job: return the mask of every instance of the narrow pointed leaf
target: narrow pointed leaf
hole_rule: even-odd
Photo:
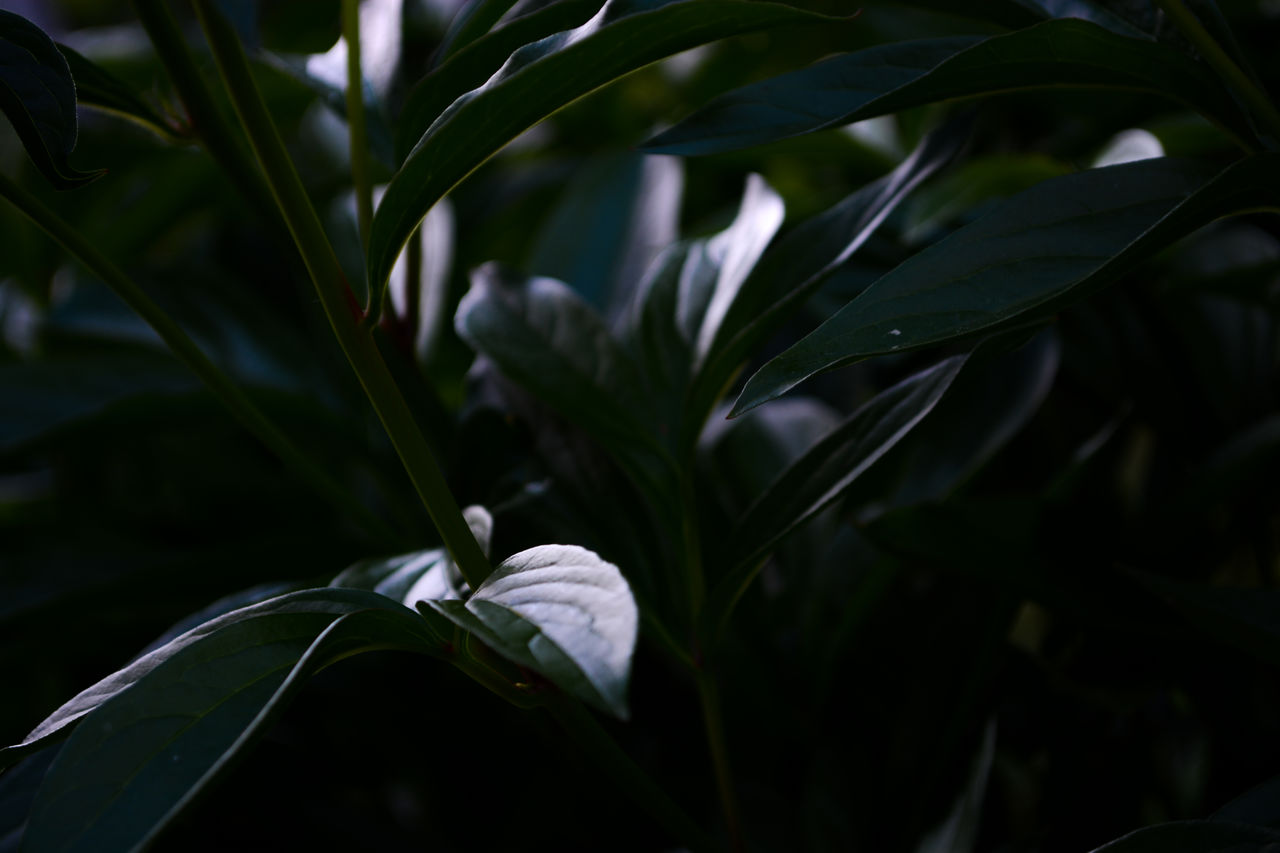
[[[708,358],[695,378],[692,394],[694,412],[708,412],[740,364],[812,294],[828,276],[846,262],[920,184],[947,166],[967,144],[970,121],[961,118],[926,136],[916,150],[891,173],[867,185],[823,213],[798,225],[767,249],[743,285],[723,320]]]
[[[1143,828],[1097,848],[1093,853],[1264,853],[1280,842],[1280,832],[1268,828],[1218,821],[1180,821]]]
[[[434,611],[469,631],[505,658],[535,671],[578,699],[622,718],[627,718],[627,686],[638,627],[638,610],[628,584],[618,569],[592,552],[576,546],[548,545],[525,550],[503,561],[466,602],[426,600],[417,605]]]
[[[35,800],[23,847],[31,853],[136,849],[148,843],[256,738],[313,673],[338,659],[371,649],[392,648],[433,652],[439,643],[418,615],[377,595],[329,589],[330,611],[280,611],[238,621],[186,644],[177,653],[150,663],[126,689],[114,694],[86,717],[55,759]]]
[[[657,60],[712,41],[789,24],[829,19],[779,4],[730,0],[680,0],[664,3],[653,0],[611,0],[598,15],[579,28],[554,35],[518,50],[487,83],[455,102],[427,131],[391,182],[374,218],[369,246],[369,280],[379,293],[402,246],[429,209],[468,174],[526,129],[587,94]]]
[[[123,82],[97,64],[65,45],[58,44],[57,48],[64,56],[75,84],[75,93],[79,104],[114,114],[145,128],[168,141],[175,142],[189,135],[186,131],[179,130],[176,121],[168,119],[147,103]]]
[[[1216,175],[1202,163],[1162,158],[1091,170],[1046,181],[1010,199],[993,212],[916,255],[881,278],[805,338],[762,367],[748,382],[735,407],[736,414],[780,395],[812,375],[876,355],[935,344],[1047,314],[1064,304],[1068,297],[1113,280],[1143,258],[1217,218],[1251,209],[1276,207],[1280,198],[1280,155],[1260,155],[1236,163]]]
[[[704,154],[757,145],[899,111],[919,105],[1002,92],[1048,87],[1099,88],[1144,93],[1177,100],[1209,117],[1241,139],[1253,136],[1247,121],[1212,74],[1178,51],[1154,42],[1121,36],[1081,19],[1059,19],[991,38],[960,36],[888,44],[828,59],[804,69],[749,85],[727,93],[646,144],[653,153]]]
[[[553,34],[581,25],[599,11],[603,0],[561,0],[546,7],[522,16],[448,54],[446,60],[415,85],[410,92],[397,122],[396,135],[397,162],[402,162],[435,120],[461,95],[484,84],[516,50]]]
[[[236,637],[253,636],[254,628],[236,628],[243,622],[284,618],[305,635],[307,626],[317,626],[307,642],[340,616],[360,610],[390,605],[384,597],[361,591],[328,589],[303,591],[282,596],[219,616],[183,634],[160,648],[143,655],[122,669],[98,682],[71,699],[38,725],[22,742],[0,750],[0,767],[4,767],[43,746],[64,737],[89,714],[108,701],[130,689],[149,673],[190,647],[203,643],[225,631],[232,632],[215,644],[240,642]]]
[[[9,120],[32,160],[48,180],[58,189],[72,189],[98,178],[103,172],[82,172],[70,166],[69,157],[75,146],[78,129],[76,110],[76,90],[67,61],[49,36],[25,18],[0,9],[0,108]]]
[[[959,373],[968,357],[955,355],[873,397],[844,422],[790,465],[741,517],[730,536],[731,548],[730,571],[715,586],[709,608],[714,618],[723,617],[756,570],[758,560],[785,535],[841,497],[863,473],[893,447],[933,410]]]

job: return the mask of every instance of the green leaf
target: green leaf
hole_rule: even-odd
[[[813,375],[876,355],[931,345],[1044,315],[1064,304],[1067,297],[1113,280],[1136,262],[1216,218],[1254,208],[1275,206],[1280,195],[1280,155],[1260,155],[1238,162],[1215,176],[1201,163],[1163,158],[1086,171],[1046,181],[1011,199],[991,213],[909,259],[876,282],[801,341],[762,367],[748,382],[734,409],[737,414],[780,395]]]
[[[473,170],[525,130],[583,96],[661,58],[726,37],[796,23],[829,19],[779,4],[728,0],[687,0],[663,3],[657,0],[611,0],[596,17],[579,28],[554,35],[518,50],[487,83],[455,102],[427,131],[391,182],[373,220],[368,257],[372,289],[380,294],[399,251],[428,210]]]
[[[373,649],[392,648],[431,653],[439,643],[418,615],[378,595],[331,589],[299,593],[257,606],[259,610],[274,604],[273,611],[246,616],[189,640],[174,652],[167,646],[126,669],[133,677],[97,705],[72,735],[52,765],[37,796],[23,843],[30,853],[135,849],[148,843],[240,754],[266,727],[311,674],[341,658]]]
[[[445,61],[415,85],[409,94],[398,120],[396,131],[397,162],[402,162],[435,120],[461,95],[484,84],[503,63],[518,49],[558,32],[581,25],[599,11],[602,0],[561,0],[546,7],[522,16],[483,36],[450,54]]]
[[[987,205],[1028,189],[1042,181],[1063,175],[1069,171],[1067,166],[1046,156],[1037,154],[1000,154],[969,160],[944,177],[921,189],[904,210],[903,240],[909,243],[917,244],[956,222],[973,220]]]
[[[524,278],[507,273],[494,263],[473,271],[471,287],[458,306],[456,332],[477,351],[492,359],[502,372],[594,436],[607,448],[624,456],[634,448],[657,448],[655,439],[645,427],[650,415],[649,393],[637,366],[612,336],[602,319],[567,285],[550,278]]]
[[[1266,828],[1218,821],[1179,821],[1143,828],[1097,848],[1093,853],[1264,853],[1271,850],[1273,845],[1280,842],[1280,833]]]
[[[507,659],[535,671],[578,699],[626,720],[628,716],[626,694],[638,626],[638,610],[628,585],[618,568],[587,549],[569,545],[545,545],[523,551],[504,560],[466,602],[428,600],[417,603],[420,609],[426,606],[470,632]]]
[[[757,571],[759,560],[785,535],[842,496],[856,480],[928,415],[943,397],[965,363],[967,356],[954,356],[912,376],[869,400],[844,422],[788,467],[743,515],[728,538],[731,549],[730,570],[712,592],[711,612],[722,618]]]
[[[452,20],[437,50],[438,59],[444,59],[490,31],[519,0],[471,0],[460,9]]]
[[[1268,589],[1244,589],[1183,582],[1131,569],[1130,574],[1150,591],[1163,600],[1196,628],[1220,642],[1246,652],[1272,664],[1280,664],[1280,591]]]
[[[643,146],[651,152],[687,155],[713,153],[766,143],[931,103],[1003,92],[1049,87],[1102,88],[1145,93],[1178,100],[1215,121],[1241,139],[1253,137],[1248,122],[1216,79],[1191,59],[1164,45],[1117,35],[1085,20],[1051,20],[1017,32],[986,38],[960,36],[888,44],[828,59],[803,69],[749,85],[723,95]]]
[[[170,142],[178,142],[189,136],[189,129],[179,127],[176,119],[165,118],[119,79],[66,45],[56,44],[66,61],[75,84],[75,93],[79,104],[114,114],[141,126]]]
[[[150,673],[193,647],[201,646],[203,656],[213,649],[236,648],[257,643],[261,625],[286,625],[292,633],[309,644],[330,624],[343,615],[361,610],[391,607],[393,603],[381,596],[357,590],[319,589],[289,594],[227,613],[186,632],[160,648],[143,655],[125,667],[78,694],[43,721],[21,742],[0,750],[0,767],[6,766],[39,748],[65,736],[88,715],[108,701],[130,690]]]
[[[69,157],[75,146],[77,135],[76,90],[67,61],[54,43],[43,31],[21,16],[0,9],[0,108],[12,124],[31,159],[50,182],[59,189],[71,189],[95,180],[104,171],[82,172],[70,166]]]
[[[924,181],[948,165],[967,143],[970,121],[961,118],[926,136],[914,152],[887,176],[868,184],[823,213],[799,224],[767,249],[743,285],[720,326],[716,340],[690,394],[694,412],[708,412],[743,361],[776,330],[819,286],[857,251],[895,209]]]

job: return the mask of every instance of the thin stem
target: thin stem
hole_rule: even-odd
[[[718,688],[713,675],[704,664],[704,668],[699,672],[698,687],[703,719],[726,827],[732,847],[736,852],[745,850],[735,790],[724,731],[723,720]]]
[[[381,539],[391,542],[401,541],[390,527],[329,476],[319,464],[309,458],[249,400],[242,390],[205,355],[182,329],[136,284],[86,240],[69,224],[24,190],[0,174],[0,194],[105,283],[154,329],[171,351],[199,377],[241,423],[314,489]]]
[[[609,775],[622,791],[692,851],[710,851],[715,847],[702,830],[667,794],[649,775],[645,773],[601,726],[592,714],[577,702],[557,694],[546,701],[546,709],[588,758]]]
[[[346,108],[349,133],[351,169],[356,202],[358,228],[362,247],[367,249],[373,209],[372,202],[372,187],[369,165],[369,150],[363,94],[359,16],[359,0],[342,0],[342,30],[347,49],[347,64]]]
[[[1243,71],[1206,29],[1197,17],[1179,0],[1156,0],[1177,27],[1192,43],[1200,54],[1217,72],[1223,79],[1249,106],[1275,142],[1280,143],[1280,113],[1268,97]]]
[[[161,63],[165,68],[186,111],[189,122],[201,142],[212,157],[228,174],[253,207],[264,216],[271,216],[274,209],[271,196],[253,161],[231,130],[231,125],[217,106],[196,65],[195,61],[165,0],[134,0],[135,9]]]
[[[490,572],[488,562],[471,532],[424,437],[380,353],[369,329],[361,325],[361,312],[297,172],[256,85],[237,34],[209,0],[196,0],[195,8],[227,90],[286,223],[303,260],[336,337],[375,410],[453,560],[467,582],[474,590]]]

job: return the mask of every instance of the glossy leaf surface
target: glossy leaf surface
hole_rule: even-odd
[[[554,35],[518,50],[490,80],[454,103],[423,136],[389,186],[372,223],[369,252],[370,280],[379,291],[409,234],[430,208],[469,173],[526,129],[588,93],[666,56],[726,37],[822,18],[779,4],[709,0],[660,3],[650,0],[612,1],[580,28]]]
[[[1015,197],[991,213],[909,259],[876,282],[801,341],[765,365],[749,380],[734,409],[739,413],[784,393],[812,375],[876,355],[938,343],[996,327],[1012,319],[1038,316],[1062,304],[1066,296],[1113,279],[1138,260],[1222,215],[1274,204],[1280,184],[1280,158],[1265,154],[1236,163],[1216,176],[1202,164],[1165,158],[1091,170],[1046,181]]]
[[[638,627],[638,611],[627,582],[617,568],[587,549],[565,545],[547,545],[525,550],[504,560],[466,602],[425,600],[418,608],[428,607],[472,633],[504,657],[541,674],[573,696],[623,719],[627,718],[627,686]]]
[[[1047,87],[1107,88],[1177,98],[1245,139],[1252,133],[1230,97],[1209,73],[1178,51],[1152,42],[1121,36],[1083,20],[1051,20],[1017,32],[985,39],[961,36],[889,44],[824,60],[813,66],[743,87],[722,96],[645,145],[653,153],[704,154],[753,146],[931,103],[1000,92]]]
[[[255,738],[312,673],[338,659],[374,648],[397,648],[426,652],[435,650],[438,643],[419,616],[377,595],[330,590],[285,596],[300,609],[277,605],[273,612],[238,620],[191,640],[170,654],[154,653],[130,668],[133,681],[103,700],[75,731],[55,760],[38,793],[23,843],[28,851],[125,850],[148,842]]]
[[[69,158],[77,140],[76,90],[67,61],[49,36],[25,18],[11,12],[0,10],[0,107],[13,126],[32,160],[48,180],[58,189],[71,189],[97,179],[103,172],[81,172],[70,165]]]

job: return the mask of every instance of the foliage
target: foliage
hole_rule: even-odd
[[[1105,0],[881,3],[864,10],[743,0],[506,0],[298,3],[55,4],[0,12],[0,106],[13,129],[0,146],[0,638],[7,685],[0,781],[0,849],[32,851],[167,849],[578,849],[1028,851],[1258,851],[1280,843],[1278,471],[1280,211],[1279,13],[1271,2]]]

